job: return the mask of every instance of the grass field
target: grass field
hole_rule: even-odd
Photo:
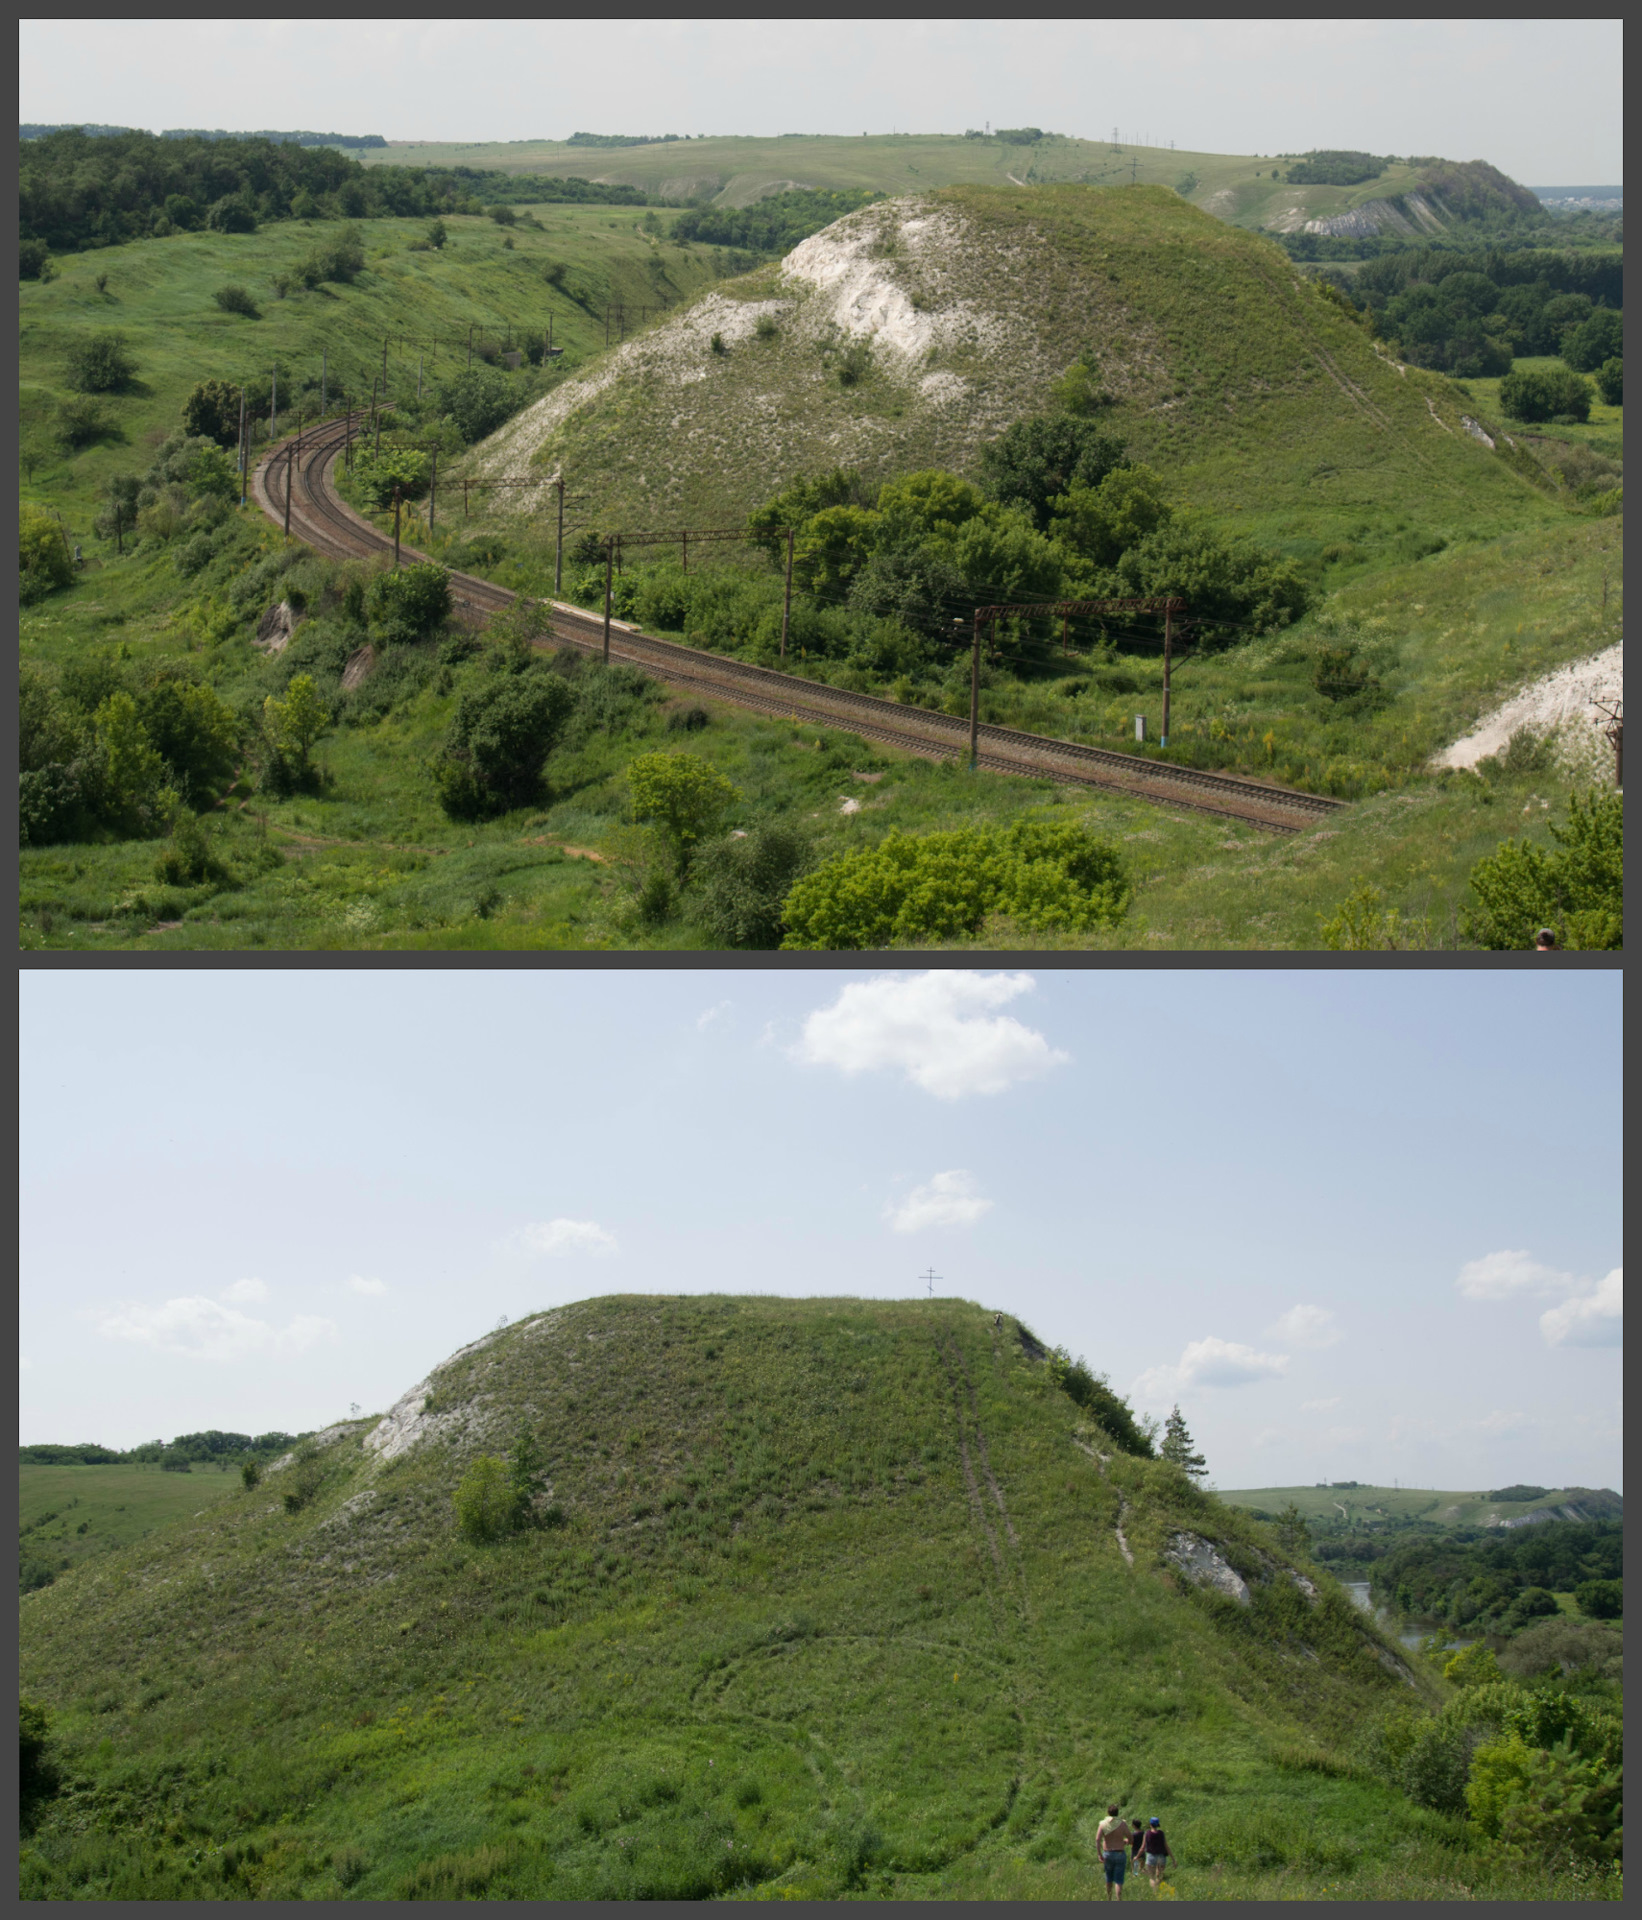
[[[142,1466],[49,1466],[24,1463],[19,1470],[21,1544],[24,1555],[55,1566],[76,1565],[88,1558],[126,1546],[201,1512],[238,1486],[238,1476],[198,1466],[185,1475]]]
[[[787,187],[870,189],[892,194],[958,184],[1132,183],[1170,187],[1228,223],[1294,230],[1308,219],[1331,217],[1417,188],[1421,171],[1398,162],[1376,179],[1353,187],[1299,187],[1280,183],[1271,156],[1217,154],[1053,134],[1030,145],[946,135],[881,134],[860,136],[720,137],[610,149],[574,146],[567,142],[395,143],[359,154],[365,164],[460,166],[569,175],[628,185],[674,199],[708,198],[719,205],[742,206]]]
[[[333,1430],[308,1504],[286,1511],[281,1473],[166,1535],[100,1558],[23,1601],[23,1690],[51,1713],[60,1791],[40,1808],[23,1856],[25,1898],[1088,1897],[1094,1821],[1109,1800],[1168,1821],[1178,1897],[1398,1898],[1410,1856],[1453,1897],[1566,1897],[1580,1887],[1491,1859],[1455,1820],[1423,1811],[1355,1766],[1348,1751],[1378,1714],[1444,1696],[1432,1673],[1388,1669],[1376,1630],[1321,1570],[1301,1562],[1319,1597],[1306,1601],[1265,1529],[1154,1463],[1112,1455],[1005,1325],[967,1303],[624,1296],[534,1315],[452,1357],[400,1411],[409,1446],[382,1460],[361,1445],[373,1420]],[[452,1525],[452,1490],[478,1450],[506,1448],[521,1425],[535,1437],[541,1492],[563,1524],[474,1547]],[[1249,1609],[1198,1594],[1172,1573],[1165,1552],[1180,1529],[1211,1539],[1255,1584]]]

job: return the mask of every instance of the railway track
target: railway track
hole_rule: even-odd
[[[797,723],[832,727],[933,760],[967,758],[967,720],[832,687],[645,634],[630,623],[611,621],[611,656],[673,686]],[[1068,782],[1221,817],[1281,834],[1299,834],[1341,808],[1342,802],[1232,775],[1162,763],[998,726],[980,727],[980,765],[992,771]],[[285,484],[290,474],[289,526],[294,538],[337,558],[375,557],[391,550],[392,541],[339,498],[332,485],[332,469],[344,446],[346,424],[332,421],[303,436],[299,454],[282,441],[252,473],[252,496],[277,525],[286,523]],[[517,594],[478,577],[452,572],[452,599],[461,612],[481,624],[516,600]],[[602,651],[602,618],[551,599],[542,603],[551,620],[553,642]],[[402,544],[401,555],[416,561],[430,557]]]

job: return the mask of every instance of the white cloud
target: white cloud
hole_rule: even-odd
[[[614,1234],[592,1221],[557,1218],[545,1223],[532,1223],[523,1228],[516,1241],[526,1252],[550,1256],[577,1254],[608,1255],[619,1250]]]
[[[724,1000],[704,1010],[698,1017],[695,1024],[698,1030],[703,1030],[726,1019],[732,1004],[729,1000]]]
[[[1534,1260],[1527,1250],[1493,1252],[1462,1266],[1455,1285],[1466,1299],[1482,1301],[1506,1299],[1523,1293],[1552,1294],[1572,1291],[1575,1284],[1573,1276],[1553,1270]]]
[[[265,1283],[259,1278],[243,1278],[233,1283],[219,1294],[220,1299],[237,1303],[259,1303],[267,1300],[269,1291]]]
[[[1552,1346],[1601,1347],[1622,1345],[1622,1268],[1616,1268],[1607,1274],[1591,1291],[1569,1299],[1541,1315],[1540,1328],[1545,1341]]]
[[[263,1353],[285,1358],[337,1337],[335,1323],[317,1316],[297,1316],[281,1329],[203,1296],[173,1298],[161,1304],[126,1303],[114,1308],[88,1310],[81,1317],[92,1320],[103,1336],[171,1355],[227,1363]]]
[[[1335,1397],[1309,1400],[1301,1404],[1301,1412],[1321,1412],[1329,1410],[1341,1404],[1340,1396]]]
[[[963,970],[886,977],[847,985],[832,1004],[808,1015],[794,1056],[805,1064],[828,1066],[850,1075],[884,1068],[899,1069],[920,1089],[942,1099],[1001,1092],[1017,1082],[1038,1078],[1070,1058],[1018,1020],[990,1011],[1035,988],[1034,978],[1025,973],[985,975]]]
[[[1332,1312],[1314,1305],[1296,1304],[1267,1329],[1268,1334],[1291,1346],[1312,1349],[1323,1349],[1337,1344],[1344,1337]]]
[[[1289,1356],[1259,1352],[1245,1345],[1210,1337],[1187,1344],[1178,1367],[1183,1381],[1187,1385],[1234,1386],[1282,1375],[1289,1365]]]
[[[388,1284],[379,1278],[356,1275],[349,1276],[347,1284],[350,1290],[362,1295],[373,1297],[384,1297],[389,1291]]]
[[[935,1173],[927,1184],[915,1188],[898,1204],[885,1205],[884,1213],[894,1231],[906,1233],[933,1227],[974,1226],[995,1204],[979,1194],[973,1174],[961,1169]]]

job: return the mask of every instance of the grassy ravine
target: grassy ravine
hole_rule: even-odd
[[[1402,1896],[1454,1897],[1555,1896],[1569,1889],[1473,1852],[1462,1830],[1356,1773],[1347,1751],[1368,1720],[1413,1696],[1348,1598],[1314,1567],[1320,1603],[1306,1604],[1264,1528],[1157,1465],[1079,1448],[1079,1413],[1006,1325],[967,1303],[624,1296],[538,1314],[465,1349],[430,1376],[413,1446],[385,1465],[362,1447],[371,1419],[330,1430],[314,1502],[292,1515],[279,1498],[288,1468],[171,1532],[102,1558],[23,1601],[23,1691],[51,1711],[60,1787],[24,1843],[23,1893],[34,1898],[974,1897],[1088,1894],[1093,1824],[1109,1798],[1168,1820],[1182,1898]],[[455,1534],[450,1495],[468,1459],[508,1444],[526,1426],[565,1524],[476,1549]],[[1179,1527],[1207,1536],[1260,1584],[1248,1612],[1181,1587],[1160,1557]],[[1442,1683],[1416,1672],[1416,1692],[1435,1702]],[[1135,1562],[1126,1566],[1113,1531],[1121,1518]]]
[[[1398,163],[1374,180],[1349,187],[1293,186],[1277,181],[1271,156],[1214,154],[1051,133],[1030,146],[947,135],[723,137],[605,149],[548,141],[477,143],[398,143],[359,154],[365,165],[464,166],[549,174],[579,174],[599,181],[633,185],[670,198],[710,197],[716,205],[742,206],[790,185],[817,188],[868,188],[895,194],[957,184],[1133,183],[1170,187],[1229,224],[1293,231],[1312,218],[1325,218],[1418,189],[1422,170]]]

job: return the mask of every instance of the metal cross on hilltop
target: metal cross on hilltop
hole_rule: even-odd
[[[926,1274],[918,1277],[926,1279],[929,1297],[933,1297],[933,1282],[944,1277],[934,1274],[932,1267]]]

